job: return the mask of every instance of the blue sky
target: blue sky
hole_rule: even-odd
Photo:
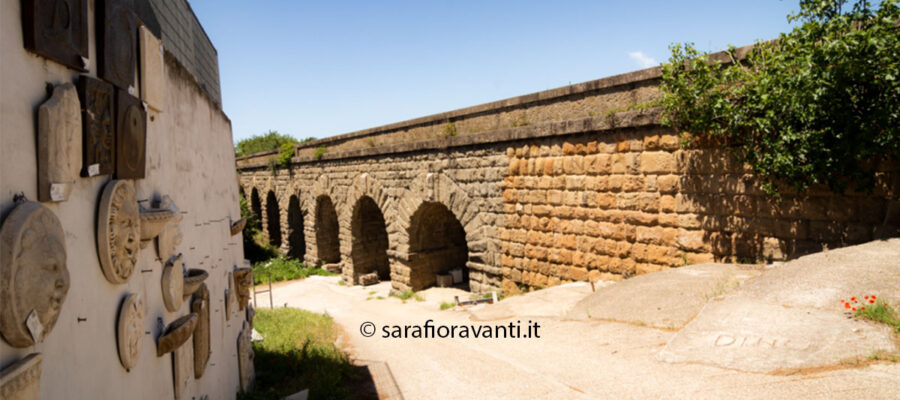
[[[796,0],[718,1],[488,1],[371,1],[193,0],[189,2],[218,51],[224,112],[232,119],[234,141],[273,129],[298,137],[325,137],[640,69],[667,60],[670,42],[693,42],[702,50],[719,51],[731,44],[738,46],[773,38],[791,28],[785,17],[799,6]]]

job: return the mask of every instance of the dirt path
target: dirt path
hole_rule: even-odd
[[[387,362],[404,397],[410,399],[534,398],[561,399],[618,399],[675,398],[708,399],[777,398],[840,399],[847,398],[900,399],[900,363],[878,363],[865,366],[785,376],[749,373],[696,364],[671,364],[658,361],[655,357],[675,332],[612,322],[563,320],[558,318],[530,318],[541,325],[539,339],[399,339],[382,337],[384,325],[420,325],[430,318],[438,325],[481,325],[508,324],[510,320],[494,321],[471,321],[469,311],[455,310],[439,311],[440,302],[452,299],[453,290],[435,290],[424,293],[424,302],[409,300],[404,304],[398,299],[386,297],[390,285],[384,283],[368,288],[339,286],[337,277],[313,277],[274,288],[274,303],[330,314],[350,336],[344,339],[357,359]],[[364,337],[359,330],[363,322],[374,323],[378,330],[373,337]]]

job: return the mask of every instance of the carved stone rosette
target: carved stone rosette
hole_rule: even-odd
[[[41,353],[33,353],[20,360],[0,371],[0,399],[9,400],[40,400],[40,380],[42,369],[42,357]]]
[[[191,312],[198,314],[198,322],[193,334],[193,347],[194,377],[199,380],[205,371],[210,354],[210,327],[209,304],[209,292],[205,284],[201,284],[199,288],[194,295],[191,304]]]
[[[10,212],[0,230],[0,332],[9,344],[15,347],[28,347],[40,342],[51,332],[58,318],[70,285],[64,232],[59,220],[53,212],[39,203],[27,201],[20,204]],[[26,322],[31,314],[32,322]]]
[[[100,201],[97,225],[97,244],[101,267],[105,277],[111,283],[118,284],[126,282],[134,271],[140,246],[140,216],[134,188],[131,182],[123,180],[112,180],[104,188]]]
[[[254,368],[254,354],[251,341],[252,337],[252,329],[249,324],[245,320],[241,332],[239,333],[237,347],[239,374],[241,389],[245,391],[250,391],[255,373]]]
[[[139,358],[143,342],[145,309],[142,298],[139,294],[130,294],[124,300],[121,305],[118,318],[117,331],[117,336],[118,352],[121,363],[126,370],[129,371],[136,366]]]
[[[163,300],[164,304],[167,310],[171,312],[175,312],[179,310],[183,304],[184,294],[184,277],[182,255],[179,254],[172,257],[165,263],[162,275],[162,283],[161,281]]]
[[[239,268],[235,267],[233,274],[234,281],[236,288],[236,293],[240,310],[244,310],[249,303],[250,295],[249,290],[253,283],[252,276],[252,269],[248,267],[241,267]]]

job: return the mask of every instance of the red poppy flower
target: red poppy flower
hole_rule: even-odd
[[[867,308],[863,307],[862,306],[861,311],[865,311],[866,309]]]
[[[846,302],[842,299],[839,301],[842,303]]]
[[[856,311],[858,310],[854,307],[853,309],[852,307],[852,311]]]
[[[874,304],[876,302],[873,300],[869,300],[869,302],[870,304]]]
[[[845,303],[845,308],[850,309],[848,308],[852,308],[851,307],[849,303]]]
[[[873,300],[876,300],[876,296],[872,295],[874,296],[871,296],[872,301]]]
[[[856,301],[856,297],[851,297],[851,301]]]

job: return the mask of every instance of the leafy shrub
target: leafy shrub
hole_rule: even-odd
[[[298,279],[302,279],[312,275],[316,275],[331,276],[336,274],[320,268],[303,265],[299,260],[285,258],[284,256],[279,256],[268,260],[252,264],[254,280],[254,284],[259,284],[266,283],[266,277],[265,273],[269,273],[273,282]]]
[[[832,191],[843,192],[850,185],[856,190],[872,189],[878,162],[900,159],[900,32],[897,0],[885,0],[875,9],[865,0],[854,1],[852,8],[844,7],[848,0],[800,0],[800,12],[788,16],[789,21],[802,21],[801,25],[771,42],[758,44],[741,60],[733,47],[726,52],[731,62],[712,62],[708,54],[699,52],[690,44],[671,46],[672,56],[662,70],[663,123],[682,131],[684,145],[703,143],[719,144],[732,149],[740,160],[748,162],[761,177],[764,189],[771,194],[778,194],[781,182],[800,192],[814,184],[826,184]]]
[[[328,152],[328,150],[325,145],[320,145],[316,150],[314,154],[314,158],[319,161],[323,155]]]

